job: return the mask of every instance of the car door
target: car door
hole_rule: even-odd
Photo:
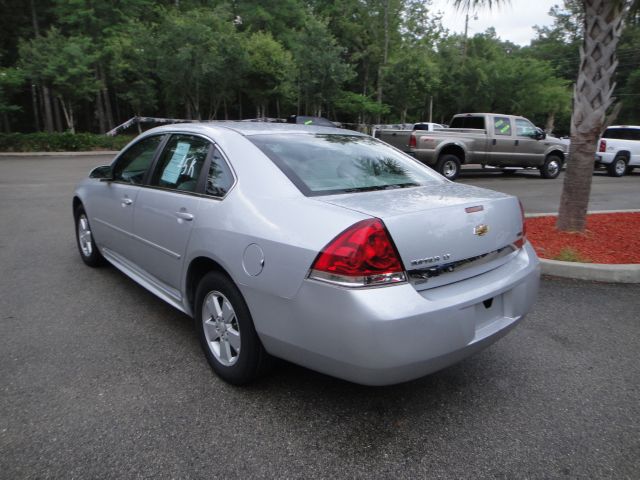
[[[213,149],[211,142],[204,137],[188,134],[173,134],[168,140],[156,163],[147,186],[140,191],[134,212],[134,232],[138,241],[134,261],[137,266],[166,287],[179,290],[184,256],[192,229],[197,217],[206,175],[201,175]]]
[[[517,161],[519,165],[526,166],[538,166],[542,164],[545,158],[546,149],[548,148],[548,144],[544,140],[536,138],[537,129],[532,123],[525,119],[515,119],[516,129],[516,136],[514,154],[514,161]]]
[[[490,142],[490,154],[487,163],[491,165],[499,165],[501,166],[518,165],[514,160],[514,141],[512,121],[509,117],[501,116],[493,116],[491,119],[491,124],[493,131],[493,138]]]
[[[133,211],[141,186],[144,182],[155,157],[165,136],[163,135],[153,135],[141,139],[129,147],[116,158],[111,167],[112,171],[112,179],[108,181],[102,181],[96,188],[90,202],[88,211],[95,237],[100,246],[125,258],[130,259],[135,245],[133,237]]]

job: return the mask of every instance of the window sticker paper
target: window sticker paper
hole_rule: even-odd
[[[179,177],[183,169],[186,158],[190,148],[190,144],[187,142],[178,142],[175,150],[170,160],[164,170],[162,175],[161,180],[167,183],[173,184],[177,183]]]

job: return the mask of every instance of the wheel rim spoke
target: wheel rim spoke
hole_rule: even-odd
[[[231,347],[228,341],[221,339],[219,343],[219,351],[220,359],[223,363],[227,363],[231,361],[232,360]]]
[[[222,318],[225,324],[230,324],[231,322],[235,317],[235,313],[230,303],[225,299],[223,302],[221,312]]]
[[[227,336],[228,342],[236,353],[240,353],[241,344],[240,340],[240,336],[239,332],[234,329],[229,329],[227,332]]]
[[[209,342],[217,341],[219,339],[220,335],[216,327],[216,323],[211,320],[209,320],[204,322],[204,326]]]

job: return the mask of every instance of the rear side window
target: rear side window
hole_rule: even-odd
[[[232,186],[234,182],[234,177],[229,167],[220,154],[218,150],[214,147],[210,166],[205,187],[205,193],[212,196],[221,197],[225,196]]]
[[[511,130],[511,123],[509,118],[505,117],[494,117],[494,134],[497,135],[507,136],[511,136],[512,131]]]
[[[454,117],[449,127],[450,128],[482,129],[483,131],[485,128],[485,120],[483,116],[463,116],[461,117]]]
[[[308,196],[403,188],[442,183],[442,179],[430,169],[381,142],[369,137],[331,134],[291,134],[287,135],[256,135],[247,137],[270,158],[299,189],[302,193]]]
[[[211,146],[210,142],[200,137],[189,135],[172,135],[160,157],[150,185],[194,193],[197,189],[199,176]]]
[[[632,140],[640,141],[640,129],[624,128],[610,128],[605,131],[602,137],[609,139]]]
[[[164,136],[162,135],[154,135],[140,140],[129,148],[119,156],[113,168],[113,176],[114,180],[135,184],[142,184],[146,173]]]

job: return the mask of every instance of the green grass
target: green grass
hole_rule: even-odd
[[[0,152],[34,152],[77,151],[108,150],[120,150],[134,137],[126,135],[112,137],[104,135],[89,133],[81,133],[73,134],[68,132],[62,133],[52,133],[39,132],[35,133],[20,133],[0,134]]]
[[[570,247],[565,247],[552,259],[556,260],[570,262],[589,263],[593,263],[589,258],[584,257],[576,250]]]

